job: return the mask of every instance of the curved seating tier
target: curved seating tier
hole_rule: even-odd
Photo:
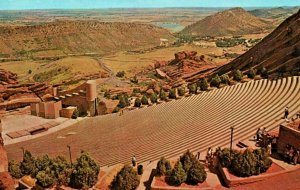
[[[47,154],[51,156],[60,155],[68,156],[67,144],[71,146],[72,153],[73,157],[78,155],[81,150],[88,151],[94,159],[98,160],[101,165],[110,165],[118,163],[129,163],[132,155],[136,155],[138,162],[150,161],[159,159],[161,156],[170,157],[178,155],[188,149],[192,151],[203,151],[210,147],[225,146],[229,145],[230,139],[230,127],[234,127],[234,140],[241,140],[253,137],[258,127],[265,127],[269,130],[273,129],[283,122],[283,116],[284,108],[288,105],[291,115],[295,115],[299,111],[300,97],[300,77],[290,77],[272,81],[266,80],[252,81],[211,91],[161,104],[128,112],[121,116],[114,114],[96,117],[87,119],[72,126],[49,135],[42,137],[7,146],[8,155],[10,159],[20,159],[22,155],[21,147],[30,150],[34,155]],[[66,138],[57,138],[62,136]]]

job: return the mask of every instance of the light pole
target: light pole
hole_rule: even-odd
[[[233,129],[235,128],[231,127],[230,126],[231,131],[231,135],[230,144],[230,158],[231,156],[232,150],[233,136]]]
[[[72,167],[72,162],[71,149],[70,145],[67,145],[69,152],[70,162]]]
[[[21,147],[23,156],[23,160],[24,159],[25,151],[24,147]]]

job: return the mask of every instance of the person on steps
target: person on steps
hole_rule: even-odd
[[[261,133],[261,129],[259,127],[256,132],[256,141],[258,142],[260,139]]]
[[[284,113],[284,118],[287,122],[288,121],[289,109],[290,108],[286,107]]]
[[[134,154],[132,158],[132,164],[134,168],[136,165],[136,158]]]

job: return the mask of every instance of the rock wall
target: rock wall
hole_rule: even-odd
[[[293,145],[297,150],[300,150],[300,131],[283,125],[281,125],[280,128],[279,134],[278,147],[278,151],[282,153],[283,153],[287,144]]]

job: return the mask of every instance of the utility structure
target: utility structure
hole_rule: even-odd
[[[233,136],[233,132],[234,128],[232,127],[230,127],[231,132],[230,143],[230,157],[232,152]]]
[[[72,160],[71,149],[70,145],[67,145],[67,147],[69,151],[69,156],[71,165],[72,167]]]

